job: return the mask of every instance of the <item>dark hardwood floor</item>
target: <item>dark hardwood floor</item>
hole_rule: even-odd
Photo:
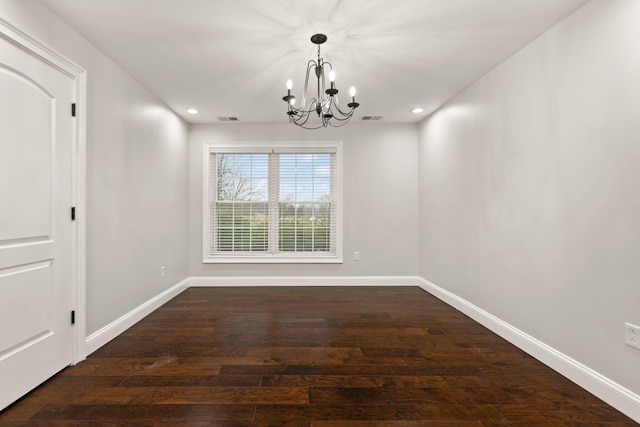
[[[163,426],[167,425],[240,427],[247,426],[325,427],[438,426],[628,426],[636,423],[470,319],[420,289],[412,287],[268,287],[262,288],[190,288],[79,364],[66,369],[0,415],[0,426]]]

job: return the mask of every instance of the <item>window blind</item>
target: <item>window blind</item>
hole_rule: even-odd
[[[244,153],[231,154],[227,153],[211,153],[210,166],[214,170],[210,172],[210,177],[215,181],[210,184],[210,198],[212,205],[212,224],[211,228],[213,245],[212,253],[240,253],[267,252],[269,248],[269,212],[268,181],[269,161],[268,154]]]
[[[335,242],[331,240],[335,232],[335,205],[332,188],[332,178],[335,174],[335,154],[325,153],[280,153],[279,158],[279,186],[278,211],[279,215],[278,240],[278,252],[322,252],[335,255]]]

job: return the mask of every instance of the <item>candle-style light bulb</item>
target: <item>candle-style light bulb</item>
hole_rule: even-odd
[[[338,91],[335,87],[335,71],[332,69],[330,69],[328,75],[330,83],[330,88],[325,91],[325,93],[331,97],[335,96],[338,92]]]
[[[282,99],[291,105],[293,106],[295,103],[295,96],[291,94],[291,90],[293,84],[291,79],[288,79],[286,84],[287,88],[287,95]]]
[[[356,92],[355,87],[351,86],[349,92],[349,93],[351,96],[351,101],[347,106],[353,109],[357,108],[360,105],[356,102],[355,101],[355,94]]]
[[[330,87],[332,91],[335,89],[335,73],[333,69],[331,69],[329,73]],[[333,96],[332,94],[331,96]]]

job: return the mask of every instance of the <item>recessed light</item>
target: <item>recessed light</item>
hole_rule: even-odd
[[[417,114],[421,113],[425,110],[421,107],[416,107],[411,110],[412,113]]]
[[[190,108],[186,111],[190,114],[198,114],[199,111],[197,109],[193,108]]]

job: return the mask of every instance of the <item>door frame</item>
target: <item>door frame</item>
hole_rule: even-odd
[[[72,308],[75,312],[75,323],[72,327],[72,365],[86,359],[86,206],[86,158],[87,72],[82,68],[56,51],[0,17],[0,37],[16,46],[28,54],[60,71],[72,79],[73,92],[72,97],[76,105],[72,128],[72,188],[71,201],[76,213],[75,220],[72,224],[72,281],[71,285],[72,303]],[[69,106],[69,116],[71,119],[71,106]]]

